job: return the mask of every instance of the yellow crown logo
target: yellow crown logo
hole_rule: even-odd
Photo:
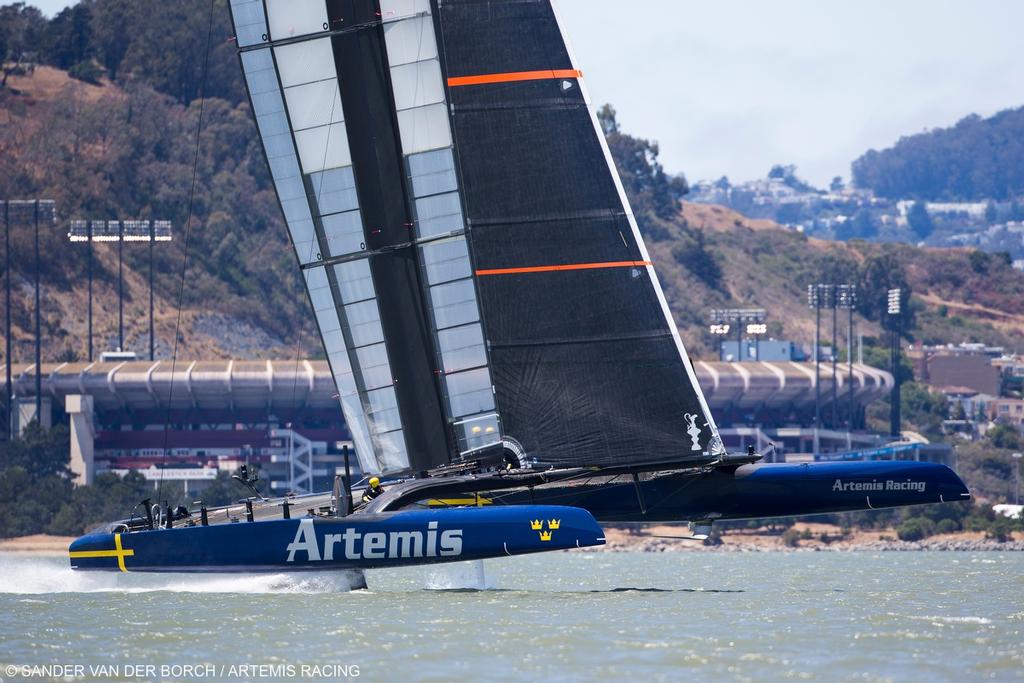
[[[552,537],[552,531],[540,531],[540,541],[550,541]]]
[[[531,529],[534,530],[539,530],[542,528],[543,524],[541,520],[533,520],[529,523],[531,524]]]
[[[554,530],[558,530],[560,526],[560,520],[553,519],[548,521],[548,525],[549,529]]]

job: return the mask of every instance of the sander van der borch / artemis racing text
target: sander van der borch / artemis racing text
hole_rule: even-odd
[[[10,664],[0,669],[0,681],[13,677],[48,679],[155,679],[281,679],[286,678],[333,679],[357,678],[361,675],[360,664],[338,663],[261,664],[238,663],[217,665],[210,663],[162,664],[136,663],[83,664],[54,663],[50,664],[18,665]]]

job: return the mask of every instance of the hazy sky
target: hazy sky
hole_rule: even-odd
[[[1005,108],[1024,105],[1024,2],[1009,0],[862,0],[841,2],[817,0],[736,1],[658,0],[557,0],[595,104],[612,102],[626,131],[660,142],[663,163],[670,172],[685,171],[691,180],[727,175],[734,181],[764,176],[773,163],[796,163],[804,176],[822,186],[835,175],[849,176],[849,163],[867,149],[889,146],[902,135],[951,124],[970,112],[988,115]],[[51,13],[69,3],[64,0],[37,0],[33,3]]]

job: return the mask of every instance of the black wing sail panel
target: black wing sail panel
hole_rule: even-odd
[[[550,0],[439,0],[436,9],[472,252],[504,433],[520,442],[529,455],[549,464],[597,465],[710,459],[723,453],[721,442],[676,329],[584,89],[580,73],[566,45]]]

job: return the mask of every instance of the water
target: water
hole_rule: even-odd
[[[62,559],[0,556],[0,679],[33,680],[3,673],[9,663],[83,665],[85,681],[110,680],[112,675],[91,675],[89,665],[119,665],[121,680],[159,679],[161,667],[199,665],[214,668],[172,672],[165,680],[207,680],[235,673],[234,680],[310,680],[326,678],[378,681],[516,680],[563,681],[625,680],[652,681],[897,681],[1024,680],[1024,553],[740,553],[593,554],[572,552],[492,561],[481,578],[473,566],[368,572],[369,590],[348,592],[344,581],[332,575],[224,576],[73,574]],[[155,676],[143,668],[125,674],[127,665],[154,666]]]

